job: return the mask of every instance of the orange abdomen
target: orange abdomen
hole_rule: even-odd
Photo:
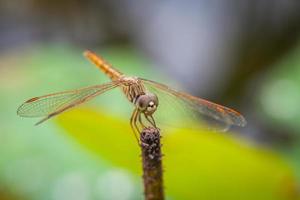
[[[114,68],[107,62],[101,57],[96,55],[96,54],[88,50],[84,52],[84,56],[97,66],[100,70],[104,73],[112,80],[116,80],[120,78],[123,74],[116,69]]]

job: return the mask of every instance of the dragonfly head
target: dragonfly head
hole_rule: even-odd
[[[135,104],[140,111],[147,115],[152,115],[156,110],[158,106],[158,97],[154,94],[150,93],[146,93],[148,94],[141,95],[137,98]]]

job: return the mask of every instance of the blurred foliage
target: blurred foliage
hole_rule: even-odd
[[[76,47],[61,45],[51,45],[41,46],[37,45],[30,48],[17,49],[2,55],[0,66],[0,96],[0,116],[1,122],[0,139],[0,185],[9,193],[16,194],[16,199],[138,199],[142,197],[140,151],[129,126],[129,118],[132,108],[118,89],[98,98],[84,106],[66,113],[54,120],[57,124],[51,120],[37,127],[32,126],[37,119],[20,119],[15,112],[18,106],[28,98],[54,92],[83,87],[108,81],[101,73],[81,56],[83,50]],[[298,198],[296,192],[296,182],[293,171],[281,155],[268,149],[256,146],[229,134],[220,134],[201,131],[183,130],[172,130],[164,129],[163,134],[163,145],[166,193],[170,199],[270,199],[274,200],[294,199]],[[127,47],[118,47],[99,51],[104,57],[124,73],[167,81],[169,80],[152,71],[143,56]]]
[[[293,52],[285,57],[279,62],[277,63],[275,67],[266,74],[267,78],[260,92],[260,106],[270,121],[269,123],[271,123],[278,127],[282,126],[287,127],[293,130],[299,134],[300,124],[299,125],[300,111],[299,103],[300,101],[300,56],[299,58],[300,50],[300,45],[297,45]]]

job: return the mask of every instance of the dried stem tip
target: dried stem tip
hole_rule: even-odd
[[[162,171],[162,164],[161,157],[162,159],[160,139],[161,138],[159,130],[152,127],[148,127],[143,129],[140,135],[141,147],[142,151],[143,173],[144,186],[145,200],[163,200],[164,198],[163,184]]]

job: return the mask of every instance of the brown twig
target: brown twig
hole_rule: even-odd
[[[160,138],[161,138],[159,130],[152,127],[148,127],[143,129],[140,135],[141,147],[142,151],[143,173],[144,188],[145,200],[164,200],[163,180],[162,175],[163,175],[162,166],[162,160],[161,147]]]

